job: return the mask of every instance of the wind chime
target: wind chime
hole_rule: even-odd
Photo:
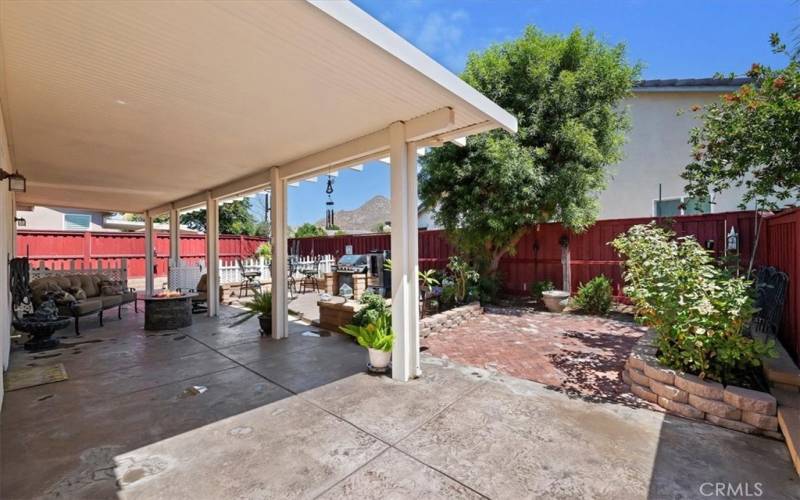
[[[335,228],[334,215],[334,203],[331,197],[334,191],[333,185],[334,183],[334,178],[332,175],[328,175],[327,186],[325,191],[328,196],[328,199],[326,203],[326,229],[331,230]]]

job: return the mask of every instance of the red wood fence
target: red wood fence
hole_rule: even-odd
[[[80,232],[21,230],[17,234],[17,255],[30,257],[32,266],[38,266],[42,260],[48,268],[68,266],[70,261],[81,260],[85,266],[95,268],[100,261],[104,265],[115,263],[120,258],[127,258],[128,277],[144,277],[144,233],[94,232]],[[259,245],[267,240],[263,238],[246,236],[220,235],[219,242],[220,259],[246,258],[252,256]],[[183,261],[196,262],[205,259],[205,235],[182,234],[180,241],[180,254]],[[169,257],[169,235],[165,233],[157,233],[155,245],[156,252],[157,276],[166,276]]]
[[[599,221],[584,233],[578,234],[566,230],[558,223],[542,224],[528,232],[517,245],[514,254],[503,258],[499,267],[507,293],[527,294],[533,282],[548,280],[560,287],[563,280],[560,239],[565,236],[569,238],[571,286],[574,291],[581,284],[602,273],[613,280],[616,295],[622,295],[621,289],[620,258],[607,243],[634,225],[648,223],[653,218],[635,218]],[[724,249],[726,233],[733,227],[739,236],[740,258],[745,262],[749,259],[753,244],[754,212],[729,212],[725,213],[678,217],[662,223],[670,225],[678,235],[694,235],[701,243],[711,245],[718,255]],[[345,253],[346,246],[351,245],[354,253],[365,253],[375,250],[390,250],[390,234],[369,234],[289,239],[289,248],[297,250],[300,255],[313,255],[330,254],[337,257]],[[444,268],[450,256],[457,254],[441,229],[419,232],[419,260],[421,269]],[[765,253],[762,247],[759,256]]]
[[[764,245],[765,262],[789,274],[789,284],[781,327],[781,340],[783,344],[796,361],[800,361],[800,247],[800,209],[794,209],[768,218],[765,223],[765,236],[762,240]]]
[[[528,232],[517,245],[515,253],[502,259],[500,269],[506,292],[518,294],[527,294],[533,281],[549,280],[561,288],[563,277],[560,240],[563,236],[569,237],[571,286],[572,290],[596,276],[605,275],[612,279],[615,295],[622,296],[620,258],[607,243],[634,225],[646,223],[653,219],[649,217],[599,221],[584,233],[576,234],[566,230],[558,223],[542,224]],[[771,265],[789,274],[790,281],[780,336],[783,344],[796,360],[800,360],[800,247],[800,208],[765,218],[755,260],[755,265]],[[717,256],[724,250],[728,233],[733,227],[739,238],[740,260],[746,266],[752,253],[755,233],[755,212],[748,211],[678,217],[661,221],[670,225],[678,235],[694,235],[701,244],[712,246]],[[290,248],[297,248],[301,255],[320,254],[343,255],[346,245],[352,245],[354,254],[390,249],[390,234],[372,234],[366,235],[290,239]],[[421,269],[444,268],[450,255],[456,254],[442,230],[419,232],[419,260]]]

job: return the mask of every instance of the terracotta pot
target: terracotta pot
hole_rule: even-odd
[[[559,290],[553,290],[551,291],[546,291],[542,293],[542,300],[549,311],[559,313],[563,311],[567,304],[570,294],[567,292]]]
[[[391,359],[391,351],[386,352],[378,350],[372,348],[368,348],[369,359],[370,365],[373,370],[385,370],[388,366]]]
[[[271,328],[271,317],[269,316],[260,315],[258,318],[261,330],[261,336],[271,336],[272,331]]]

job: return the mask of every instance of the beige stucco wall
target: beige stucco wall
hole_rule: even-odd
[[[95,211],[91,211],[78,209],[36,206],[31,210],[18,209],[17,216],[26,220],[26,224],[24,229],[37,230],[64,230],[64,214],[86,214],[91,216],[91,221],[89,231],[99,231],[106,230],[103,226],[103,213]]]
[[[3,265],[0,265],[0,291],[0,357],[4,372],[8,367],[10,349],[11,313],[8,268],[7,261],[14,256],[15,247],[14,242],[14,194],[8,191],[8,181],[1,181],[0,186],[0,256],[3,260]],[[3,120],[2,113],[0,113],[0,168],[8,172],[13,170],[11,163],[7,137]],[[0,377],[0,408],[2,408],[4,390],[2,377]]]
[[[683,169],[691,160],[691,149],[688,144],[689,130],[698,123],[690,109],[695,104],[704,105],[718,98],[717,93],[657,92],[642,92],[627,101],[632,126],[624,149],[625,157],[621,163],[610,168],[607,189],[600,194],[601,213],[599,219],[605,219],[653,216],[654,202],[659,197],[659,183],[661,183],[663,199],[684,196],[685,181],[679,177]],[[733,190],[717,195],[711,212],[738,210],[738,205],[741,201],[741,190]],[[687,110],[680,116],[676,115],[680,109]]]

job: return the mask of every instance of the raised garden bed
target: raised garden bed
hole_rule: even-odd
[[[438,332],[444,329],[456,326],[469,319],[483,314],[483,309],[478,301],[469,304],[461,306],[420,319],[420,336],[425,337]]]
[[[690,419],[703,420],[711,424],[750,434],[757,434],[780,440],[784,438],[778,430],[777,405],[775,397],[767,393],[732,385],[724,386],[718,382],[703,380],[696,376],[670,369],[661,365],[656,357],[657,349],[655,342],[656,333],[651,330],[641,337],[632,350],[622,374],[624,380],[629,386],[633,394],[670,412]]]

